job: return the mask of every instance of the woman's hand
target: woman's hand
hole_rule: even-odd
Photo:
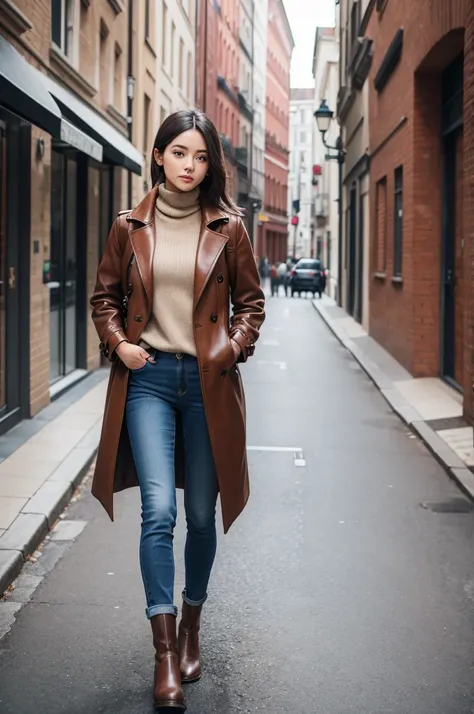
[[[152,362],[151,356],[146,350],[139,346],[123,341],[116,347],[116,354],[129,370],[135,370],[143,367],[146,363],[148,361]]]

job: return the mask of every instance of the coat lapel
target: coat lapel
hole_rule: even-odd
[[[213,268],[217,261],[228,240],[228,236],[213,229],[212,226],[219,221],[227,223],[229,219],[225,214],[217,210],[204,207],[202,209],[202,227],[196,257],[194,288],[194,310],[195,310],[210,278]]]
[[[140,204],[128,215],[127,220],[133,224],[129,233],[129,237],[136,259],[138,271],[144,286],[145,291],[151,309],[153,301],[153,263],[155,243],[156,228],[155,219],[155,210],[158,191],[157,185],[148,193]]]

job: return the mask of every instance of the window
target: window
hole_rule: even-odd
[[[400,277],[402,273],[403,245],[403,167],[401,166],[395,170],[394,181],[394,246],[393,273],[394,277]]]
[[[301,131],[300,134],[300,143],[306,143],[306,133],[305,131]]]
[[[143,135],[143,152],[145,155],[148,151],[149,145],[149,137],[150,117],[151,99],[145,93],[144,98]]]
[[[166,38],[167,34],[167,5],[163,0],[162,11],[162,64],[165,68],[166,64],[167,44]]]
[[[385,177],[376,183],[376,222],[375,226],[376,230],[376,272],[384,274],[386,270],[386,209],[387,187],[387,179]]]
[[[109,98],[109,84],[107,75],[108,61],[107,63],[109,30],[103,21],[101,19],[100,26],[99,55],[99,80],[98,84],[101,97],[105,98]]]
[[[184,42],[182,38],[180,38],[179,47],[179,65],[178,70],[179,76],[178,74],[179,88],[184,91]]]
[[[160,112],[160,123],[161,125],[164,121],[166,117],[166,109],[162,106],[161,105]]]
[[[304,109],[303,108],[300,112],[300,121],[303,125],[305,123],[306,119],[306,113]]]
[[[67,57],[71,58],[74,50],[74,20],[75,0],[52,0],[51,9],[51,20],[52,40],[63,52]]]
[[[113,94],[113,99],[112,103],[119,111],[123,111],[123,94],[122,90],[123,86],[122,79],[122,50],[116,42],[114,53],[114,71]]]
[[[150,0],[145,0],[145,38],[148,39],[150,38]]]
[[[172,22],[171,35],[171,47],[170,70],[170,75],[173,79],[174,75],[174,61],[175,47],[175,43],[176,27],[174,22]]]
[[[189,101],[192,101],[192,93],[193,95],[192,88],[192,76],[193,72],[192,67],[192,54],[190,51],[188,54],[187,83],[187,96]]]
[[[351,44],[350,51],[352,52],[354,44],[359,35],[360,26],[361,20],[361,6],[360,0],[356,0],[352,5],[351,14],[351,25],[350,30],[351,34],[350,36]]]

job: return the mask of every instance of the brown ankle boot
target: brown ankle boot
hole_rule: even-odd
[[[202,606],[192,606],[183,601],[182,614],[182,618],[179,626],[178,637],[178,643],[180,663],[181,681],[187,683],[198,681],[201,677],[199,642],[200,618]]]
[[[160,614],[151,618],[151,622],[155,652],[154,701],[155,709],[167,707],[173,707],[186,710],[186,705],[184,699],[184,693],[182,688],[177,645],[176,624],[176,617],[171,614]]]

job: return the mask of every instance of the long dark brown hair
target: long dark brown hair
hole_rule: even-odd
[[[155,139],[151,159],[151,180],[153,186],[165,182],[164,168],[156,163],[154,156],[154,148],[163,154],[166,148],[177,136],[186,131],[196,129],[201,133],[205,141],[208,154],[208,173],[200,185],[200,191],[201,201],[211,207],[222,209],[237,215],[243,215],[228,194],[227,187],[227,178],[222,147],[216,128],[208,116],[203,113],[192,110],[183,110],[172,114],[164,120],[159,129]]]

